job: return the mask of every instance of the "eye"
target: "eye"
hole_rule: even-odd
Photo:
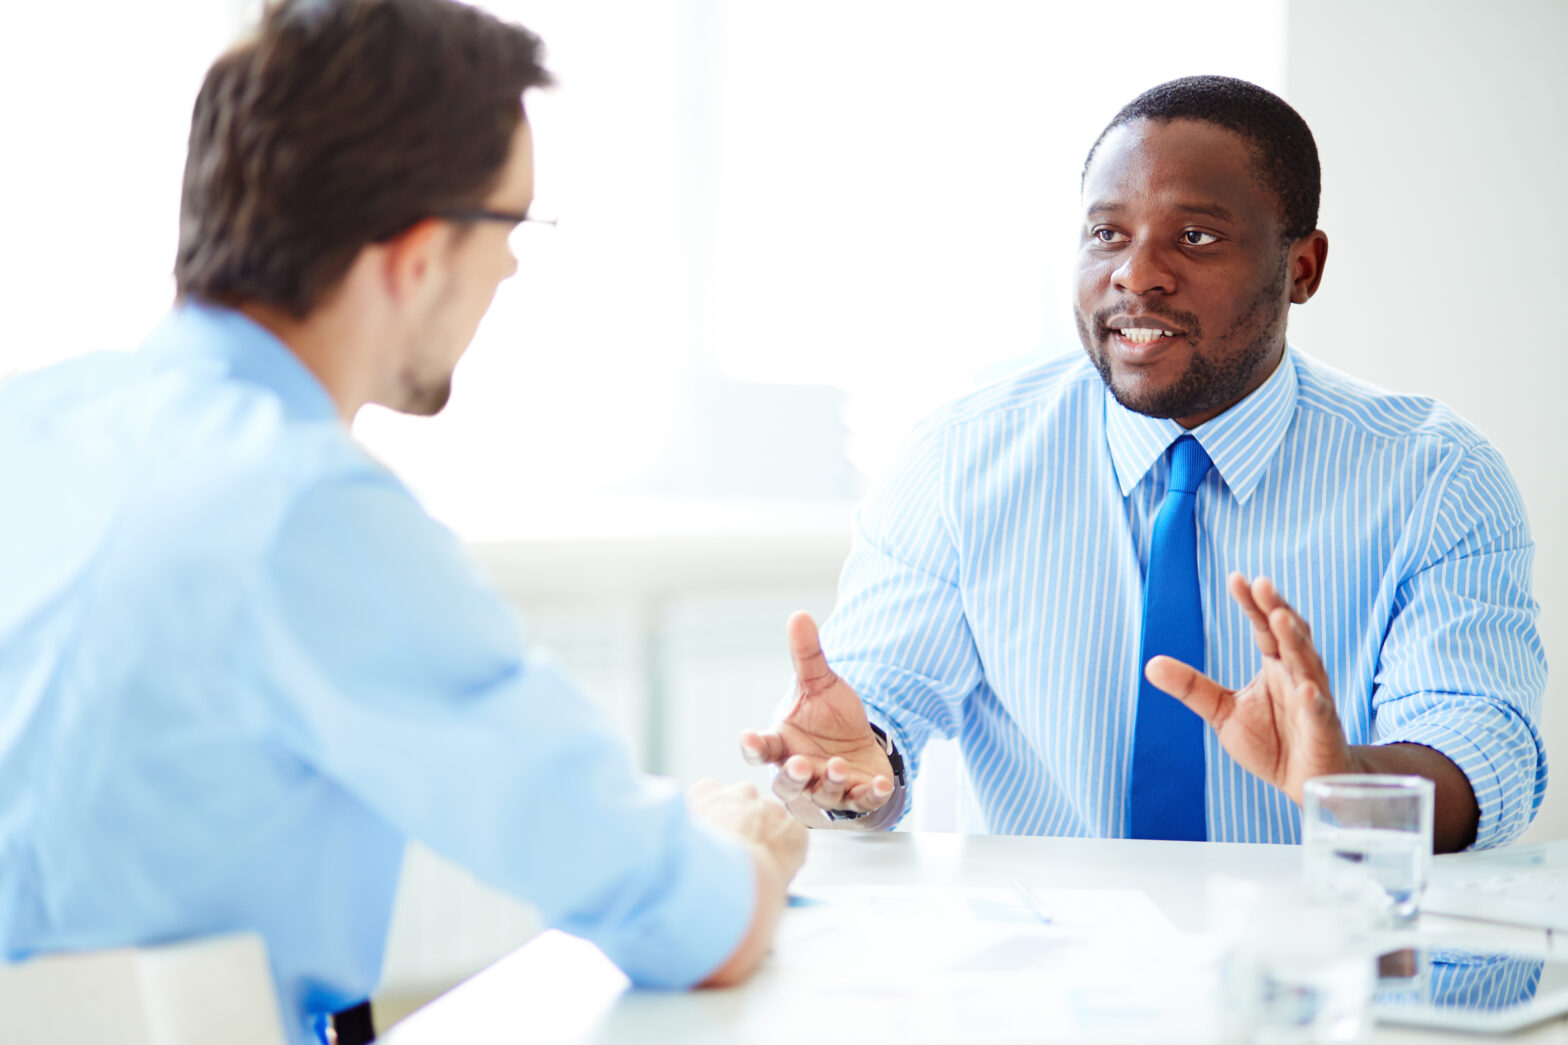
[[[1194,246],[1205,246],[1217,242],[1218,237],[1214,234],[1197,229],[1185,229],[1181,234],[1181,240],[1185,245]]]
[[[1100,243],[1111,244],[1122,242],[1126,240],[1126,236],[1122,233],[1115,229],[1101,226],[1090,230],[1090,236]]]

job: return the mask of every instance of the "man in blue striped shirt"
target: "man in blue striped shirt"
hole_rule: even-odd
[[[930,736],[957,737],[991,831],[1112,837],[1130,835],[1130,782],[1140,672],[1204,720],[1201,779],[1204,838],[1220,841],[1297,841],[1303,781],[1338,772],[1417,773],[1436,782],[1436,848],[1501,845],[1524,831],[1543,798],[1547,769],[1537,724],[1547,674],[1529,585],[1533,548],[1518,490],[1496,450],[1442,403],[1369,388],[1286,345],[1286,313],[1318,289],[1328,241],[1316,227],[1320,169],[1310,129],[1284,101],[1254,85],[1219,77],[1192,77],[1153,88],[1121,110],[1091,149],[1085,168],[1075,311],[1086,356],[1054,359],[960,400],[919,425],[901,459],[861,508],[837,606],[821,640],[804,614],[788,624],[798,692],[772,731],[741,735],[748,759],[778,765],[774,789],[806,824],[867,829],[891,826],[908,806],[901,763],[913,774]],[[1190,434],[1213,462],[1194,494],[1204,673],[1166,656],[1140,663],[1141,611],[1152,525],[1171,478],[1171,444]]]

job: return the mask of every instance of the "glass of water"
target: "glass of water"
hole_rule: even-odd
[[[1259,882],[1214,875],[1207,882],[1206,929],[1224,947],[1221,1012],[1225,1042],[1244,1042],[1248,1045],[1318,1045],[1364,1041],[1371,1025],[1370,1009],[1376,980],[1376,963],[1370,942],[1355,908],[1316,905],[1296,881]]]
[[[1313,778],[1304,785],[1303,817],[1304,873],[1308,889],[1320,900],[1360,900],[1375,889],[1386,899],[1388,925],[1397,929],[1414,924],[1431,868],[1433,844],[1434,788],[1432,781],[1418,776],[1346,774]]]

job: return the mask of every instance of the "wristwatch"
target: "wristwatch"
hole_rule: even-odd
[[[905,786],[905,769],[904,760],[887,734],[875,724],[869,725],[875,738],[889,760],[896,788]],[[824,810],[825,817],[832,821],[856,820],[869,816],[869,812],[844,809]]]

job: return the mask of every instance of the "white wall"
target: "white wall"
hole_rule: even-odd
[[[1320,223],[1330,236],[1329,261],[1321,293],[1291,318],[1293,343],[1334,365],[1385,387],[1437,396],[1475,423],[1500,447],[1523,491],[1538,549],[1535,578],[1542,633],[1551,666],[1561,668],[1568,653],[1568,560],[1561,540],[1568,528],[1568,483],[1561,465],[1568,328],[1557,315],[1568,287],[1568,205],[1563,172],[1568,166],[1568,65],[1561,53],[1568,36],[1568,5],[1558,0],[1293,0],[1288,15],[1287,96],[1312,126],[1323,160],[1324,192]],[[1568,837],[1568,721],[1559,684],[1548,684],[1544,732],[1558,777],[1528,838]]]

